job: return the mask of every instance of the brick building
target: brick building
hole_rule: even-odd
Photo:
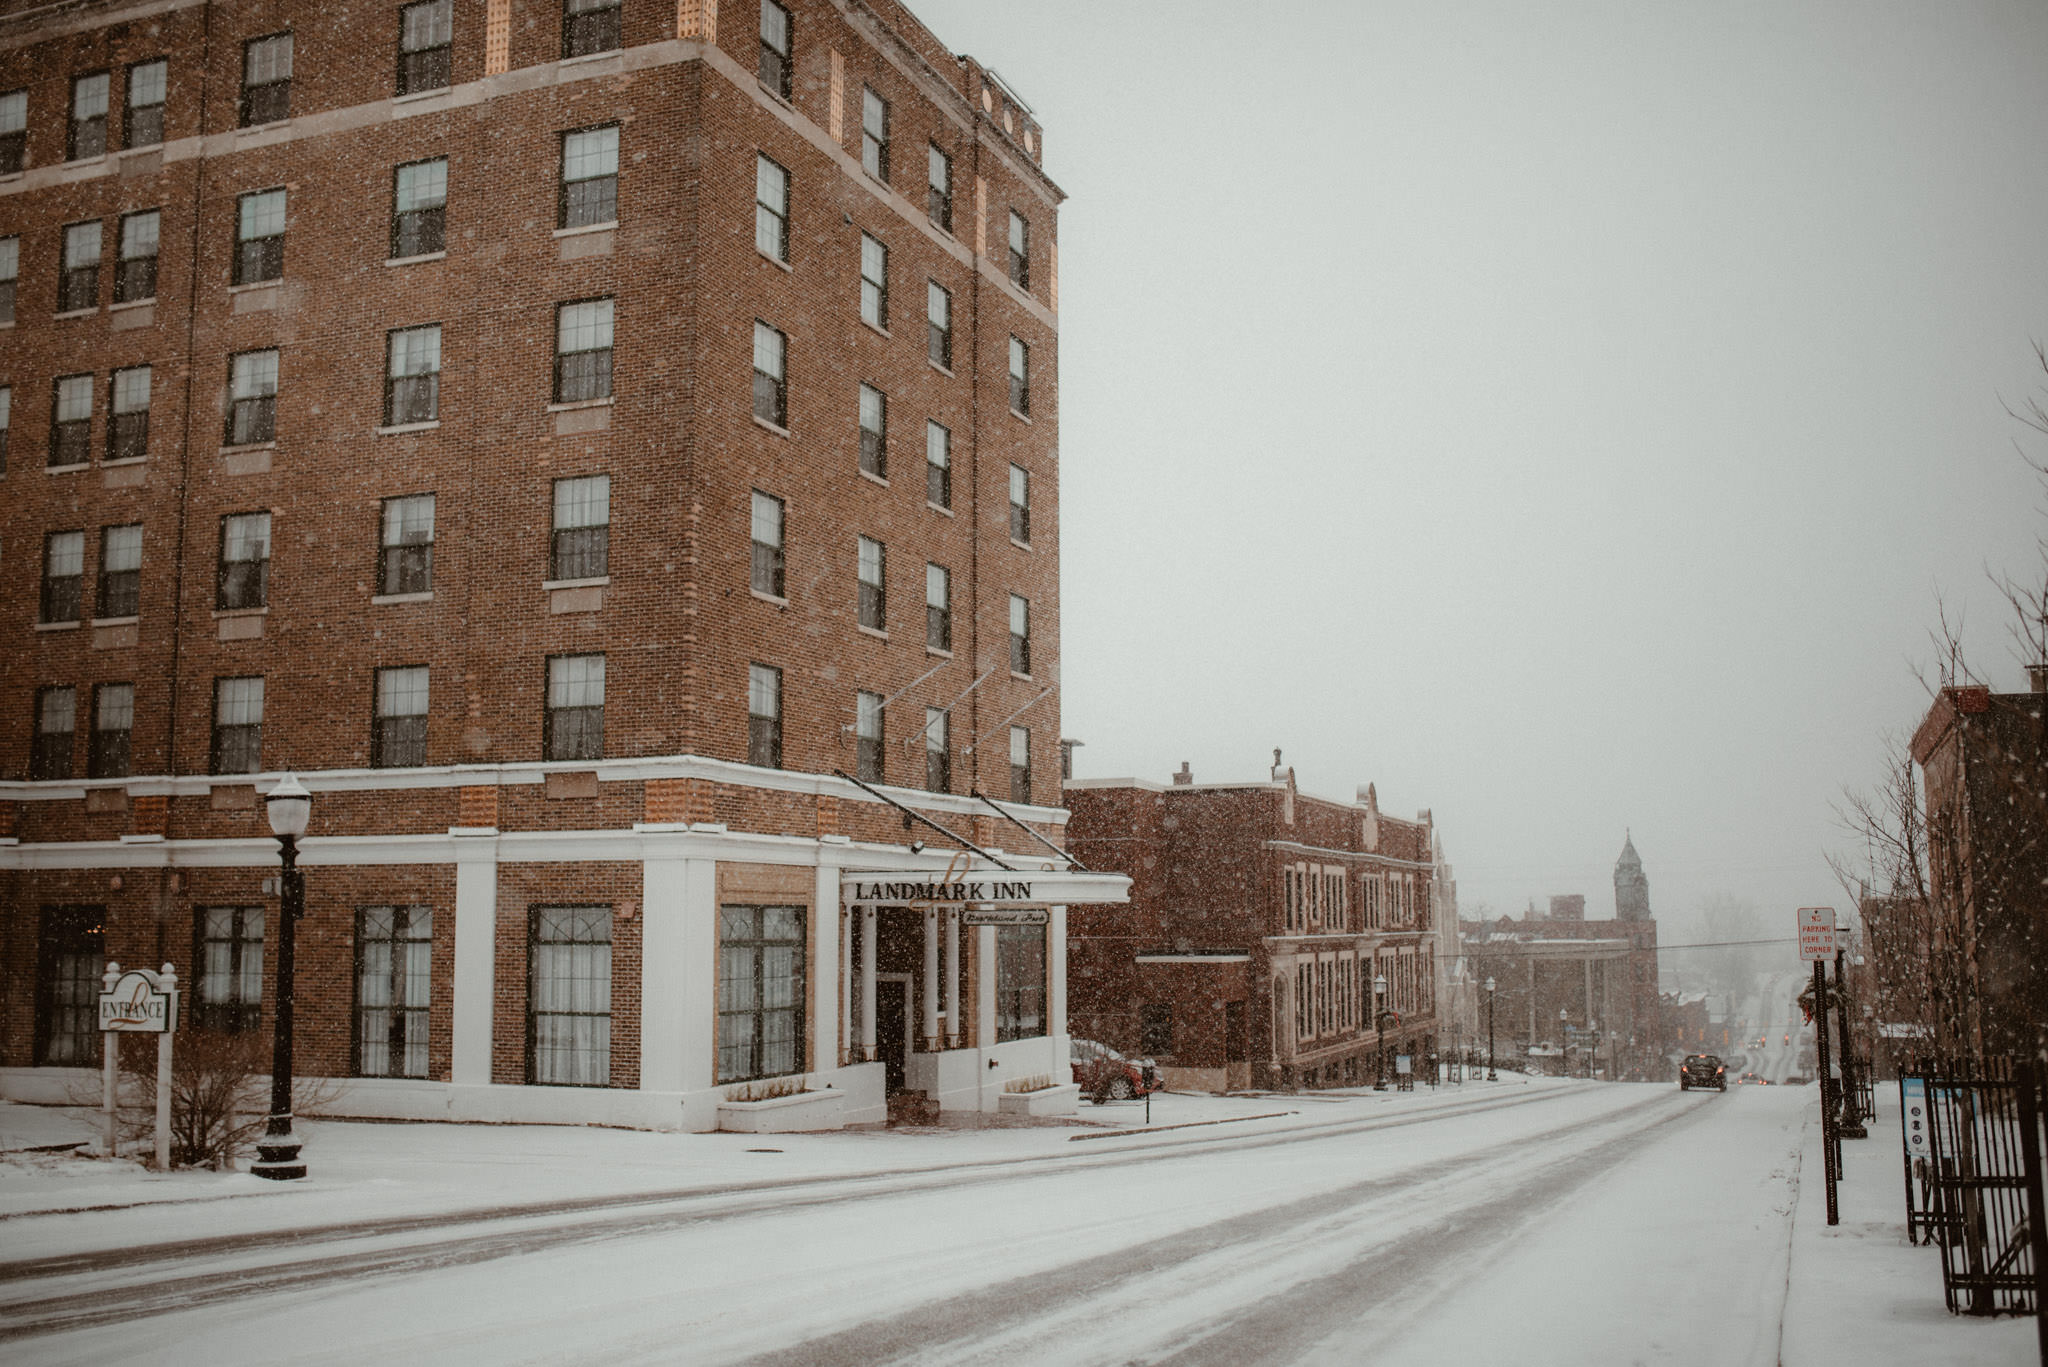
[[[2041,949],[2048,857],[2041,839],[2048,818],[2048,664],[2030,666],[2030,691],[1999,694],[1982,685],[1942,688],[1911,739],[1911,755],[1922,771],[1928,881],[1924,906],[1911,907],[1904,935],[1888,934],[1877,917],[1870,933],[1888,979],[1902,989],[1919,977],[1926,1034],[1918,1036],[1921,1050],[1944,1054],[2048,1056],[2048,961]]]
[[[849,1097],[842,1119],[878,1118],[887,1088],[990,1109],[1007,1079],[1063,1071],[1063,904],[1123,888],[1067,873],[1039,838],[1058,833],[1057,189],[1032,114],[977,62],[950,52],[896,0],[435,0],[406,4],[85,0],[0,17],[0,549],[8,573],[0,705],[0,1090],[46,1096],[99,1049],[86,1021],[98,963],[177,964],[198,1024],[268,1028],[264,951],[276,857],[258,795],[290,769],[315,793],[298,961],[300,1071],[355,1079],[339,1105],[366,1114],[569,1118],[709,1129],[735,1084],[802,1074]],[[1040,925],[992,926],[931,884],[1005,869]],[[938,899],[913,907],[854,895],[858,880]]]
[[[1373,982],[1385,978],[1386,1055],[1414,1055],[1417,1073],[1436,1050],[1432,824],[1427,812],[1415,823],[1384,815],[1370,786],[1351,804],[1302,795],[1277,755],[1269,782],[1197,784],[1185,765],[1170,785],[1127,779],[1068,781],[1069,849],[1086,866],[1126,874],[1131,880],[1129,904],[1075,908],[1069,928],[1069,1010],[1073,1033],[1158,1060],[1171,1086],[1198,1089],[1335,1086],[1374,1082],[1380,1061]]]
[[[1668,1034],[1658,987],[1656,922],[1650,913],[1648,881],[1631,839],[1627,839],[1614,871],[1616,916],[1609,920],[1587,920],[1582,893],[1550,897],[1548,914],[1465,922],[1462,927],[1467,969],[1475,982],[1494,981],[1495,1047],[1499,1058],[1522,1057],[1541,1067],[1636,1080],[1661,1080],[1670,1075],[1675,1041]]]

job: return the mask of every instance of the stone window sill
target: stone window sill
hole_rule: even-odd
[[[760,259],[788,273],[793,274],[793,268],[787,261],[759,252],[757,247],[757,254]]]
[[[137,624],[139,620],[139,615],[130,615],[92,619],[91,626],[98,627],[119,626]]]
[[[384,264],[388,267],[395,267],[432,262],[445,259],[447,255],[446,250],[399,258],[388,258]]]
[[[452,86],[443,86],[427,90],[416,91],[394,96],[392,100],[393,105],[403,105],[422,102],[439,98],[448,98],[452,92]]]
[[[1030,425],[1033,421],[1029,415],[1018,410],[1013,407],[1008,410],[1012,416]]]
[[[957,378],[955,370],[930,359],[928,355],[928,367],[950,378]]]
[[[605,232],[613,232],[619,225],[616,219],[601,223],[554,229],[551,236],[558,238],[577,236]]]
[[[82,626],[81,622],[76,620],[61,622],[39,622],[34,625],[35,632],[52,632],[76,630]]]
[[[786,609],[790,605],[787,597],[770,594],[757,589],[750,589],[750,594],[754,599],[768,603],[782,609]]]
[[[267,441],[237,445],[224,445],[218,449],[221,455],[239,454],[249,452],[275,450],[277,446],[275,439]]]
[[[255,607],[235,609],[214,609],[211,616],[215,619],[268,615],[269,611],[268,605]]]
[[[1032,548],[1030,543],[1018,540],[1012,536],[1010,542],[1015,548],[1029,552]]]
[[[545,410],[552,413],[613,406],[615,400],[609,396],[601,398],[570,402],[550,402]]]
[[[885,339],[893,340],[892,335],[886,326],[881,326],[863,317],[861,321],[864,327]]]
[[[148,458],[144,456],[108,459],[101,461],[102,468],[118,468],[145,464]]]
[[[927,643],[926,652],[928,656],[950,659],[955,653],[951,650],[932,646]]]
[[[433,601],[435,595],[431,590],[426,592],[397,594],[385,594],[373,595],[370,601],[374,605],[383,605],[402,604]]]
[[[890,639],[888,633],[885,629],[876,628],[857,623],[857,630],[861,633],[874,638],[885,641]]]
[[[57,320],[73,319],[92,316],[99,312],[99,307],[96,305],[89,308],[57,312],[52,317]]]
[[[555,590],[594,587],[607,587],[611,582],[610,575],[593,577],[544,581],[541,586],[543,591],[550,592]]]
[[[792,438],[790,429],[775,424],[757,415],[753,415],[753,421],[756,426],[768,431],[785,439]]]
[[[81,462],[57,466],[44,466],[45,474],[55,475],[71,473],[88,469],[90,465],[86,462]]]
[[[951,508],[932,502],[928,500],[926,505],[929,510],[939,513],[950,518],[956,515]]]
[[[108,310],[111,313],[152,306],[157,302],[157,296],[153,295],[145,298],[123,301],[117,301],[109,305]]]
[[[273,289],[282,284],[282,275],[261,281],[250,281],[229,285],[228,290],[230,296],[258,290]]]
[[[390,435],[412,433],[437,429],[441,426],[440,420],[436,419],[422,422],[382,426],[375,428],[376,435]]]
[[[885,476],[879,475],[865,469],[859,469],[858,473],[864,478],[884,488],[889,487],[889,482]]]

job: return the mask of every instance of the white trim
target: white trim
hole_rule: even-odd
[[[1202,955],[1198,954],[1141,954],[1135,955],[1135,962],[1140,964],[1155,963],[1234,964],[1251,963],[1251,956],[1247,954]]]
[[[695,778],[762,790],[872,803],[881,801],[856,784],[829,775],[765,768],[698,756],[678,755],[635,759],[532,762],[372,769],[299,770],[298,777],[314,791],[381,792],[419,791],[457,787],[538,785],[554,772],[596,772],[600,782],[643,782],[650,779]],[[101,781],[101,785],[127,787],[134,796],[201,796],[216,786],[268,786],[282,779],[282,772],[262,771],[251,775],[151,775]],[[898,786],[874,785],[878,790],[920,810],[984,816],[987,809],[971,797]],[[0,780],[0,800],[25,801],[77,799],[87,785],[80,781],[43,782]],[[1025,820],[1045,824],[1064,824],[1068,815],[1066,808],[1007,804]]]
[[[686,829],[601,829],[510,832],[461,827],[442,834],[307,837],[299,847],[299,863],[311,867],[430,866],[491,858],[500,863],[638,862],[687,859],[778,864],[801,867],[829,865],[845,870],[913,870],[934,877],[957,865],[961,850],[935,847],[913,855],[901,845],[729,831],[708,823]],[[0,870],[215,868],[276,867],[277,842],[268,836],[220,839],[123,838],[108,840],[0,844]],[[1021,876],[1037,879],[1049,876],[1052,859],[1034,859]],[[1126,885],[1122,875],[1069,875]]]
[[[1389,866],[1410,870],[1433,870],[1435,866],[1432,860],[1409,860],[1371,852],[1312,846],[1299,842],[1283,840],[1270,840],[1261,843],[1265,849],[1284,850],[1315,855],[1365,861],[1380,866]]]

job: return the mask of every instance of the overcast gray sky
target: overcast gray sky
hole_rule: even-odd
[[[2048,5],[2012,4],[1446,4],[908,0],[944,42],[997,68],[1043,118],[1049,172],[1071,196],[1060,221],[1064,733],[1084,740],[1076,775],[1165,777],[1184,759],[1202,781],[1260,777],[1278,745],[1308,792],[1344,799],[1370,780],[1391,812],[1433,808],[1469,910],[1580,890],[1594,915],[1612,914],[1611,865],[1632,826],[1659,916],[1677,930],[1715,893],[1751,899],[1789,929],[1796,905],[1843,902],[1820,854],[1840,842],[1829,807],[1841,785],[1873,778],[1883,733],[1918,721],[1937,591],[1967,606],[1972,653],[1997,687],[2025,686],[1983,567],[2025,568],[2044,517],[2003,407],[2043,384],[2031,343],[2048,337]]]

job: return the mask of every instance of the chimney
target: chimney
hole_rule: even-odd
[[[1190,763],[1184,760],[1182,766],[1172,777],[1173,785],[1178,786],[1190,786],[1193,782]]]
[[[2027,665],[2030,691],[2037,694],[2048,693],[2048,661]]]

